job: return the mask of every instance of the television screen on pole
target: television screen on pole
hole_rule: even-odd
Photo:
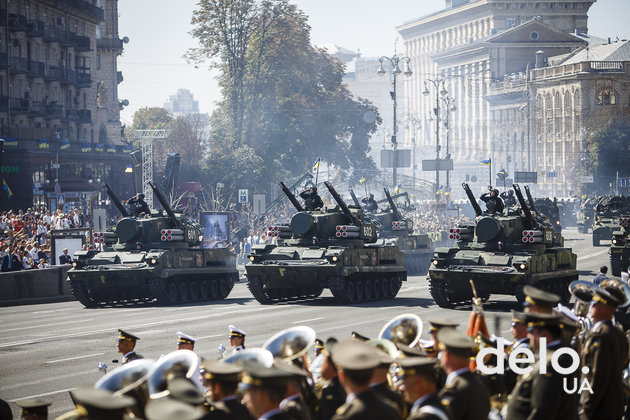
[[[229,247],[229,225],[230,224],[229,213],[225,212],[202,212],[200,215],[200,224],[204,229],[202,245],[202,249],[221,248]]]

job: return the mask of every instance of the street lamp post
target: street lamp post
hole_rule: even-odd
[[[383,61],[387,61],[392,65],[393,89],[390,93],[393,103],[393,133],[391,139],[393,146],[394,157],[393,162],[393,182],[395,187],[397,184],[397,119],[397,76],[401,74],[402,72],[399,66],[400,61],[405,62],[405,70],[403,74],[408,77],[412,75],[412,72],[410,66],[410,58],[406,56],[404,57],[400,57],[395,54],[393,57],[382,56],[379,60],[380,64],[377,74],[382,77],[386,72],[383,66]]]
[[[444,125],[446,129],[446,160],[451,158],[449,149],[451,129],[452,129],[451,120],[451,113],[457,110],[455,103],[455,99],[452,97],[447,95],[447,96],[441,98],[445,106],[445,110]],[[447,188],[450,187],[450,170],[446,169],[446,184]]]
[[[440,143],[440,120],[445,119],[449,124],[449,106],[451,106],[450,111],[455,111],[454,99],[448,96],[448,92],[445,87],[445,78],[438,78],[434,79],[426,79],[424,82],[425,88],[423,92],[424,97],[430,94],[428,87],[430,83],[436,89],[435,107],[433,111],[436,121],[436,193],[440,187],[439,176],[439,172],[440,152],[441,148]],[[447,115],[442,118],[440,106],[441,101],[445,102]],[[447,134],[447,158],[449,157],[448,142],[448,131]],[[449,173],[447,170],[447,186],[449,181]]]
[[[416,171],[417,167],[416,160],[416,154],[417,130],[420,125],[420,120],[414,117],[408,116],[405,119],[407,123],[405,128],[411,130],[412,154],[412,169],[413,185],[414,191],[416,184]]]

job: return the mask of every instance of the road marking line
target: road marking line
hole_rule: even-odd
[[[34,311],[33,314],[44,314],[48,313],[57,312],[69,311],[72,309],[70,308],[65,308],[63,309],[44,310],[38,311]]]
[[[608,249],[604,249],[594,253],[582,256],[577,258],[577,261],[580,261],[586,259],[590,259],[590,258],[598,256],[608,252]]]
[[[67,392],[74,390],[76,388],[69,388],[67,389],[59,390],[40,394],[22,397],[16,398],[18,399],[8,400],[8,402],[15,402],[24,399],[31,399],[38,398],[51,395]]]
[[[27,329],[43,328],[52,326],[56,326],[86,322],[93,321],[93,319],[86,319],[84,320],[80,320],[63,322],[61,323],[47,324],[32,326],[24,327],[9,329],[2,330],[1,329],[0,334],[7,332],[14,331],[19,331]]]
[[[56,360],[50,361],[45,362],[45,364],[49,364],[62,362],[79,359],[87,358],[91,357],[98,356],[105,354],[106,353],[94,353],[96,354],[91,354],[87,355],[74,357],[63,359]]]
[[[294,324],[303,323],[313,321],[324,319],[326,318],[324,317],[317,317],[319,318],[305,319],[307,320],[293,321],[290,323]]]
[[[215,334],[213,335],[204,336],[200,337],[197,337],[197,340],[200,340],[209,338],[213,338],[223,336],[226,334]]]

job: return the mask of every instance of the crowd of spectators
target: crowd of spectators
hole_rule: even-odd
[[[81,210],[75,209],[65,213],[61,210],[52,212],[42,207],[35,207],[25,210],[12,211],[14,210],[5,211],[0,214],[0,259],[2,272],[44,268],[51,264],[51,247],[50,230],[77,228],[88,226],[92,223]]]

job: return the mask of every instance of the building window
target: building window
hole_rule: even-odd
[[[616,105],[616,96],[613,89],[609,87],[605,87],[600,89],[597,95],[597,99],[598,105]]]
[[[510,17],[512,18],[506,18],[506,28],[512,28],[516,26],[516,18],[514,17]]]
[[[97,70],[100,70],[101,68],[101,55],[99,54],[97,54],[96,59],[96,64]]]
[[[535,31],[534,31],[530,33],[530,39],[534,41],[538,40],[539,36],[539,33]]]

